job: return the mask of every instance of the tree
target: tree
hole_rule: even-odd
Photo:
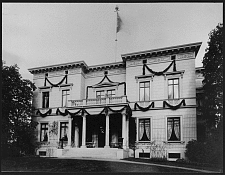
[[[20,75],[18,66],[16,65],[11,66],[7,66],[3,64],[2,67],[2,120],[1,124],[2,132],[1,143],[3,156],[12,155],[30,154],[34,153],[34,150],[36,146],[36,139],[34,134],[37,123],[31,120],[32,112],[32,103],[33,91],[37,87],[29,80],[22,79],[21,75]]]
[[[205,98],[203,102],[204,113],[203,114],[206,119],[207,128],[210,129],[217,127],[223,117],[223,24],[219,23],[209,34],[209,37],[208,46],[205,51],[207,51],[206,52],[203,59],[203,65],[204,69],[203,74],[204,75],[203,86]]]

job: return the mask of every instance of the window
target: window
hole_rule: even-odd
[[[60,125],[60,139],[62,139],[63,137],[64,141],[68,141],[68,136],[67,138],[68,132],[68,122],[61,122]]]
[[[179,79],[177,78],[175,79],[169,79],[168,82],[168,99],[178,99],[179,97]]]
[[[68,98],[70,94],[69,90],[62,90],[62,107],[67,107],[67,104]]]
[[[48,140],[48,123],[41,123],[41,127],[40,140],[42,142],[47,142]]]
[[[96,91],[96,98],[104,98],[105,96],[105,95],[104,91]]]
[[[149,141],[151,140],[150,133],[151,133],[150,128],[150,119],[139,119],[139,141]]]
[[[167,118],[167,140],[170,141],[181,141],[181,137],[180,124],[180,117],[169,117],[171,118]]]
[[[115,97],[115,90],[107,90],[107,96],[110,97]]]
[[[49,108],[49,92],[43,92],[42,95],[42,108]]]
[[[139,101],[149,101],[150,99],[150,82],[149,81],[147,82],[140,82],[139,95]]]

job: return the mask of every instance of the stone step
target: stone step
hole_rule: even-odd
[[[71,149],[67,149],[63,150],[63,153],[62,157],[82,157],[89,158],[87,157],[94,158],[104,158],[117,159],[117,153],[118,149],[116,148],[69,148]]]

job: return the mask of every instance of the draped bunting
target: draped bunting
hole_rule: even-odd
[[[37,110],[36,115],[40,114],[41,117],[46,117],[46,116],[51,114],[52,113],[52,109],[49,109],[46,113],[42,114],[38,108],[38,112]]]
[[[45,81],[44,86],[46,86],[46,81],[53,87],[57,87],[61,84],[62,84],[65,79],[66,81],[66,85],[67,83],[67,75],[64,76],[64,77],[59,83],[55,84],[51,83],[48,79],[49,78],[45,77]]]
[[[144,112],[150,109],[151,107],[154,108],[154,102],[153,102],[147,107],[143,107],[139,106],[137,102],[136,102],[134,106],[134,110],[136,111],[137,107],[142,111]]]
[[[183,103],[183,106],[186,106],[185,99],[183,99],[178,105],[174,106],[171,105],[165,101],[163,101],[163,107],[164,109],[166,105],[173,110],[175,110],[179,108],[180,108],[180,107]]]
[[[173,60],[168,67],[164,70],[160,72],[156,72],[151,69],[145,64],[143,64],[143,75],[145,75],[145,69],[146,67],[148,71],[153,74],[158,76],[162,75],[169,70],[169,69],[173,64],[173,71],[176,71],[176,64],[175,60]]]
[[[74,113],[73,113],[66,109],[64,113],[59,110],[59,108],[57,108],[56,113],[56,115],[60,115],[65,116],[69,114],[72,116],[74,116],[80,113],[81,111],[81,115],[84,115],[84,113],[87,113],[85,114],[90,115],[85,109],[81,109],[78,111]]]
[[[124,106],[124,107],[118,110],[115,110],[109,107],[104,107],[103,109],[98,115],[102,114],[104,111],[107,116],[109,112],[109,111],[116,112],[114,113],[119,113],[123,111],[123,110],[127,110],[127,114],[130,116],[132,115],[132,111],[130,107],[128,106]],[[65,116],[69,114],[72,116],[78,115],[81,111],[81,115],[84,115],[85,112],[87,115],[92,115],[85,110],[86,109],[81,109],[78,111],[74,113],[72,113],[68,110],[66,109],[64,113],[59,110],[61,109],[57,108],[56,113],[56,115],[60,115]]]

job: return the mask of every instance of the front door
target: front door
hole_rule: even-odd
[[[105,145],[105,128],[102,126],[99,127],[98,138],[98,147],[104,147]]]

